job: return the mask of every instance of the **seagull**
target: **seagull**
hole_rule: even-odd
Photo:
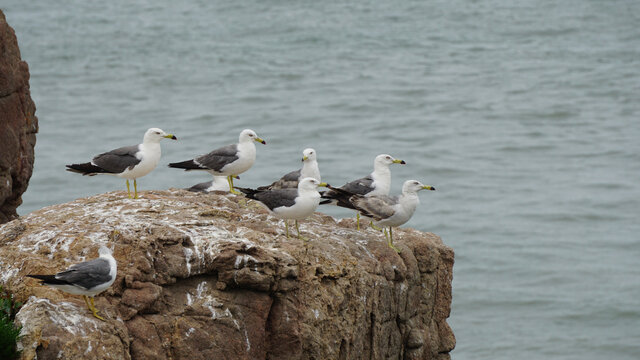
[[[390,155],[386,154],[379,154],[374,161],[374,170],[370,175],[350,182],[338,188],[352,195],[374,196],[375,195],[388,195],[390,190],[391,180],[391,173],[389,167],[392,164],[407,164],[404,160],[396,159]],[[338,192],[333,188],[323,193],[321,198],[330,200],[324,200],[321,204],[334,204],[341,207],[355,209],[353,205],[345,198],[344,193]],[[360,229],[359,212],[357,215],[357,228]]]
[[[304,239],[300,235],[298,220],[304,219],[312,214],[316,209],[319,204],[321,198],[320,194],[317,190],[318,187],[326,187],[330,185],[321,182],[313,178],[308,177],[301,180],[296,188],[291,188],[267,190],[258,190],[243,188],[237,188],[241,191],[246,194],[248,198],[257,200],[266,205],[269,210],[277,217],[285,220],[287,238],[289,238],[289,230],[287,220],[294,219],[299,239]]]
[[[165,133],[164,131],[158,128],[150,128],[145,133],[142,144],[123,147],[100,154],[94,157],[92,161],[86,163],[66,165],[68,171],[79,173],[86,175],[93,176],[99,174],[108,174],[126,179],[128,197],[131,198],[129,179],[134,181],[134,198],[138,198],[137,187],[137,178],[143,177],[152,171],[157,165],[161,156],[161,148],[159,142],[164,138],[178,140],[174,135]]]
[[[104,321],[103,317],[99,316],[94,304],[94,296],[102,292],[111,286],[116,278],[117,270],[117,264],[110,249],[102,245],[99,249],[99,257],[90,261],[74,264],[66,270],[53,275],[26,275],[29,277],[41,280],[41,283],[74,295],[82,295],[88,308],[93,314],[94,317]]]
[[[214,191],[229,191],[229,184],[225,176],[213,176],[213,180],[208,182],[199,183],[190,187],[191,188],[184,189],[193,192],[199,192],[208,193]],[[235,176],[236,179],[239,179],[239,176]]]
[[[314,178],[320,182],[321,178],[317,160],[317,154],[315,150],[311,148],[307,148],[303,152],[302,160],[303,164],[302,168],[288,173],[278,180],[267,186],[258,187],[257,190],[270,190],[288,188],[297,188],[299,181],[307,177]]]
[[[424,189],[431,190],[435,190],[435,187],[424,185],[416,180],[409,180],[404,182],[401,195],[392,197],[385,195],[375,195],[371,196],[353,195],[349,196],[349,201],[362,215],[373,219],[377,225],[389,227],[389,233],[385,232],[389,247],[399,252],[401,251],[393,245],[392,228],[399,226],[407,222],[412,216],[417,206],[420,202],[417,192]],[[339,192],[346,193],[343,189],[334,189]]]
[[[241,194],[233,188],[233,176],[236,176],[248,170],[255,163],[256,151],[254,141],[266,144],[253,130],[245,129],[240,134],[238,143],[225,146],[212,151],[208,154],[202,155],[190,160],[169,164],[169,167],[176,168],[180,168],[186,171],[199,170],[207,171],[215,176],[226,176],[229,186],[229,191],[234,194]]]

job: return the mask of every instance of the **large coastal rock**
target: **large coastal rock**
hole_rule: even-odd
[[[35,114],[35,106],[30,96],[29,85],[29,72],[27,63],[21,60],[20,52],[14,31],[7,23],[3,13],[0,9],[0,224],[8,221],[17,217],[16,209],[22,202],[21,196],[26,190],[32,173],[34,160],[34,149],[38,124]]]
[[[450,311],[453,252],[435,235],[410,229],[394,231],[396,243],[402,251],[398,254],[386,245],[382,234],[372,229],[357,231],[353,219],[338,220],[319,213],[302,222],[300,228],[307,241],[284,237],[284,222],[273,217],[258,203],[235,195],[215,193],[204,195],[178,190],[144,192],[139,200],[127,200],[125,192],[112,192],[42,209],[0,227],[0,282],[25,303],[16,318],[23,327],[21,343],[23,358],[112,359],[448,359],[456,340],[446,321]],[[98,320],[86,309],[82,298],[40,285],[25,274],[56,272],[72,264],[96,257],[100,242],[112,247],[118,263],[118,276],[112,287],[96,298],[96,305],[107,321]]]

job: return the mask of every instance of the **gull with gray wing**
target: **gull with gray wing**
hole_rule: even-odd
[[[169,167],[183,169],[187,171],[199,170],[208,172],[215,176],[226,176],[229,186],[229,192],[236,194],[241,194],[234,190],[233,181],[233,177],[238,175],[246,171],[254,164],[256,156],[256,150],[254,142],[267,143],[252,130],[246,129],[240,133],[238,143],[225,146],[212,151],[208,154],[202,155],[190,160],[169,164]]]
[[[312,214],[318,206],[321,198],[320,194],[317,189],[319,187],[325,187],[329,185],[309,177],[301,180],[296,188],[275,189],[257,190],[245,188],[237,188],[241,191],[246,194],[248,198],[258,200],[263,204],[277,217],[285,220],[286,232],[287,239],[289,236],[289,232],[287,220],[291,219],[295,220],[295,224],[298,235],[301,239],[298,221],[306,218]]]
[[[111,175],[127,179],[126,180],[128,195],[131,199],[129,179],[134,181],[134,194],[133,198],[138,198],[137,185],[137,179],[146,175],[152,171],[157,165],[161,156],[161,148],[159,142],[164,138],[177,139],[174,135],[165,133],[163,130],[156,128],[151,128],[146,131],[142,143],[137,145],[123,147],[107,152],[98,155],[93,158],[91,162],[76,164],[66,165],[68,171],[90,176],[101,174]]]
[[[346,208],[355,209],[353,205],[345,197],[345,193],[352,195],[372,196],[377,195],[388,195],[390,190],[391,182],[391,174],[389,166],[392,164],[407,164],[404,160],[396,159],[390,155],[386,154],[380,154],[374,160],[374,170],[370,175],[350,182],[337,189],[345,191],[340,193],[334,189],[330,189],[322,194],[322,198],[325,199],[321,204],[331,204]],[[357,228],[360,229],[359,220],[360,214],[357,214]]]
[[[89,261],[75,264],[65,270],[54,275],[28,275],[26,276],[41,280],[41,284],[55,288],[74,295],[82,295],[88,308],[97,319],[104,320],[99,314],[94,304],[94,296],[102,292],[111,286],[115,280],[117,272],[117,264],[110,249],[103,245],[99,249],[99,257]]]
[[[288,173],[278,180],[269,185],[258,187],[257,190],[270,190],[288,188],[297,188],[299,181],[307,177],[313,178],[321,182],[321,178],[317,160],[317,154],[315,150],[311,148],[307,148],[303,152],[302,160],[303,164],[302,168]]]
[[[424,189],[435,190],[435,187],[424,185],[416,180],[407,180],[403,185],[402,194],[398,196],[378,195],[369,196],[353,195],[349,195],[349,202],[364,216],[371,218],[377,225],[390,228],[388,234],[385,229],[385,234],[389,246],[393,249],[399,252],[399,249],[393,245],[393,241],[392,228],[399,226],[407,222],[411,218],[420,202],[417,193]],[[343,189],[333,189],[339,192],[348,195]]]

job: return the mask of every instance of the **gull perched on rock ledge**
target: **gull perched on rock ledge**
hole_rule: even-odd
[[[142,143],[137,145],[123,147],[100,154],[94,157],[91,162],[76,164],[66,165],[68,171],[79,173],[90,176],[101,174],[111,175],[127,179],[126,180],[128,195],[131,199],[129,179],[134,181],[134,194],[133,198],[138,198],[137,187],[137,179],[146,175],[156,168],[161,156],[161,148],[159,142],[164,138],[178,140],[174,135],[165,133],[164,131],[158,128],[151,128],[146,131]]]
[[[169,167],[183,169],[186,171],[199,170],[208,172],[215,176],[226,176],[229,186],[229,192],[236,194],[240,194],[240,192],[234,190],[233,181],[233,177],[238,175],[246,171],[254,164],[256,156],[256,150],[254,141],[264,144],[267,143],[262,139],[251,129],[245,129],[240,133],[238,143],[225,146],[214,150],[207,154],[199,156],[193,159],[169,164]]]
[[[319,204],[321,197],[317,189],[319,187],[326,187],[330,185],[321,182],[313,178],[304,178],[299,183],[297,188],[274,189],[272,190],[258,190],[243,188],[237,188],[241,191],[246,194],[248,198],[257,200],[262,203],[277,217],[285,220],[287,238],[289,238],[289,232],[287,219],[294,219],[299,240],[303,238],[300,235],[298,220],[304,219],[311,215],[315,211]]]
[[[68,293],[76,295],[82,295],[88,308],[93,314],[94,317],[104,321],[105,319],[98,315],[98,311],[95,307],[94,302],[94,296],[102,292],[111,286],[115,280],[117,272],[117,264],[110,249],[102,245],[99,249],[99,257],[89,261],[75,264],[65,270],[54,275],[28,275],[26,276],[41,280],[41,284],[53,287]]]
[[[416,180],[407,180],[403,185],[402,194],[398,196],[376,195],[371,196],[351,195],[347,192],[341,189],[333,189],[336,191],[343,194],[353,206],[356,209],[364,216],[371,218],[377,225],[389,227],[389,233],[385,232],[389,247],[399,252],[399,249],[393,245],[393,241],[392,228],[403,224],[410,220],[420,202],[417,193],[424,189],[431,190],[435,190],[435,187],[424,185]]]
[[[404,160],[396,159],[390,155],[386,154],[380,154],[374,160],[374,170],[370,175],[350,182],[337,189],[343,190],[352,195],[372,196],[377,195],[388,195],[390,190],[391,182],[391,174],[389,166],[392,164],[407,164]],[[334,189],[331,189],[323,193],[322,198],[327,200],[323,201],[322,204],[332,204],[346,208],[355,209],[353,205],[345,198],[343,193],[338,192]],[[359,214],[357,214],[357,227],[359,230]]]

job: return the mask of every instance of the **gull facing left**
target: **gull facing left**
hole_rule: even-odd
[[[93,314],[94,317],[104,321],[103,317],[99,316],[94,304],[94,296],[102,292],[111,286],[116,279],[117,269],[117,264],[110,249],[102,245],[99,249],[99,257],[89,261],[75,264],[65,270],[54,275],[28,275],[26,276],[41,280],[41,284],[53,287],[68,293],[76,295],[82,295],[88,308]]]

